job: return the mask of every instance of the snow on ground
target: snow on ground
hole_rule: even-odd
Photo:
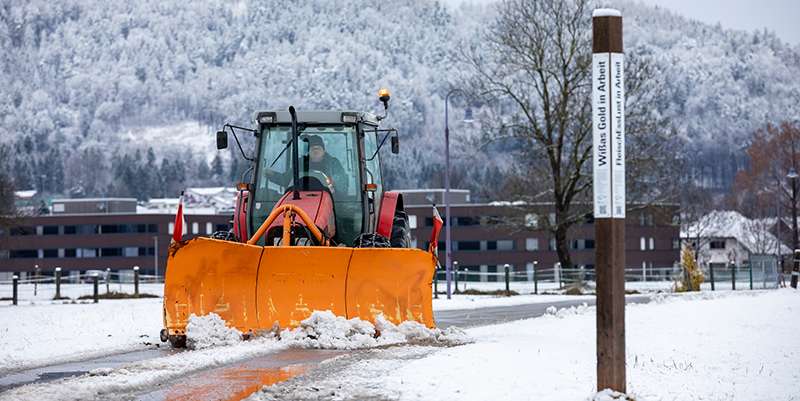
[[[242,333],[234,328],[227,327],[225,320],[215,313],[211,313],[203,316],[190,315],[186,328],[186,333],[187,347],[191,349],[202,349],[224,345],[231,345],[237,343],[242,340]]]
[[[138,299],[134,300],[102,300],[97,305],[90,302],[73,304],[69,303],[25,304],[17,306],[0,306],[0,373],[30,367],[136,349],[143,349],[145,342],[158,343],[158,334],[162,326],[162,299]]]
[[[405,322],[397,326],[380,317],[375,326],[368,322],[355,318],[347,320],[328,311],[315,312],[296,329],[283,331],[278,339],[268,334],[248,341],[241,341],[241,335],[238,331],[225,327],[224,322],[215,313],[200,318],[192,315],[187,331],[187,340],[195,345],[195,350],[187,351],[164,357],[132,363],[116,369],[106,368],[96,369],[83,376],[56,381],[18,387],[0,395],[0,400],[73,400],[106,399],[112,396],[130,395],[153,388],[157,385],[202,369],[207,369],[245,359],[276,352],[288,348],[360,349],[405,343],[440,345],[464,344],[469,340],[461,330],[451,328],[446,330],[429,329],[416,322]]]
[[[565,295],[523,295],[507,297],[503,296],[477,295],[470,295],[454,294],[450,300],[446,299],[446,295],[439,294],[439,299],[433,299],[433,307],[434,311],[465,309],[473,309],[497,306],[508,306],[539,303],[547,303],[572,300],[587,300],[594,299],[594,295],[579,295],[575,296]]]
[[[436,328],[430,329],[417,322],[409,321],[396,325],[386,319],[382,315],[377,317],[375,324],[356,318],[348,319],[335,315],[329,311],[315,311],[296,328],[283,330],[280,334],[281,341],[291,343],[293,347],[332,349],[360,349],[404,343],[448,345],[462,344],[470,341],[461,329],[451,328],[443,330]]]
[[[626,317],[628,393],[638,401],[695,400],[797,400],[796,385],[800,368],[800,348],[795,337],[800,330],[800,294],[792,290],[777,291],[704,293],[680,297],[658,297],[654,303],[628,306]],[[385,398],[407,400],[447,399],[472,400],[500,399],[507,400],[586,400],[607,398],[607,394],[595,394],[595,309],[591,307],[574,307],[538,318],[466,330],[475,343],[424,354],[422,358],[405,361],[404,354],[413,353],[415,347],[406,347],[402,354],[392,350],[378,351],[378,357],[356,363],[326,378],[313,382],[314,394],[326,394],[327,390],[335,391],[337,399]],[[272,388],[252,396],[256,400],[275,399],[276,392],[287,399],[312,399],[304,395],[311,386],[305,385],[282,393]]]

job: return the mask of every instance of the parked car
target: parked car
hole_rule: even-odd
[[[93,275],[97,274],[98,278],[98,282],[104,282],[106,279],[106,271],[102,270],[87,270],[81,278],[82,280],[81,281],[85,283],[92,283],[93,281]]]

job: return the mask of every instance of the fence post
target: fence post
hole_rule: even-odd
[[[754,264],[750,263],[749,268],[749,282],[750,290],[754,289],[753,288],[753,265]]]
[[[734,261],[731,261],[730,264],[731,270],[732,290],[734,290],[735,292],[736,286],[736,281],[735,274],[736,274],[735,270],[735,265]]]
[[[715,284],[714,273],[714,269],[712,264],[709,264],[710,277],[711,281],[711,290],[714,291],[715,291]]]
[[[438,299],[438,275],[439,271],[438,266],[435,270],[434,279],[434,299]]]
[[[99,291],[98,287],[99,277],[97,273],[93,273],[92,277],[93,285],[93,302],[98,304],[99,300]]]
[[[468,277],[468,270],[465,266],[462,270],[463,271],[463,275],[464,291],[468,290],[467,289]]]
[[[57,300],[61,298],[61,294],[60,290],[61,286],[61,267],[56,267],[55,270],[55,282],[56,286],[55,299]]]
[[[35,265],[34,274],[34,296],[38,296],[38,281],[40,276],[39,265]]]
[[[17,275],[13,275],[12,278],[12,305],[18,305],[18,282],[19,278]]]
[[[134,275],[134,294],[137,298],[138,297],[139,293],[139,266],[135,266],[133,267]]]
[[[105,281],[106,285],[106,294],[109,294],[110,292],[109,286],[110,282],[110,268],[107,268],[106,271]]]
[[[538,276],[536,271],[537,265],[538,264],[537,261],[534,261],[533,264],[533,270],[534,290],[534,294],[538,294]]]
[[[560,262],[555,263],[554,272],[554,279],[558,284],[560,289],[564,288],[563,287],[561,279],[561,266]]]
[[[460,293],[458,283],[459,271],[456,267],[455,269],[453,269],[454,275],[453,274],[454,280],[454,286],[455,288],[454,293],[456,294]],[[457,263],[459,262],[451,262],[456,266],[457,266]]]
[[[506,296],[510,296],[510,281],[509,283],[510,277],[510,268],[509,264],[505,264],[504,266],[505,280],[505,286]]]

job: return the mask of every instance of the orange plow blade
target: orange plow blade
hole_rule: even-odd
[[[435,327],[432,309],[432,282],[436,261],[431,253],[415,249],[326,247],[267,247],[203,238],[196,238],[171,247],[167,266],[164,297],[164,323],[169,336],[184,336],[189,316],[216,313],[230,325],[244,333],[252,333],[277,327],[284,328],[294,327],[316,310],[329,310],[338,316],[356,317],[373,322],[380,313],[396,324],[409,320],[417,321],[429,327]]]

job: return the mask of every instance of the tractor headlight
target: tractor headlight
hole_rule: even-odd
[[[272,112],[263,112],[258,114],[256,119],[258,124],[272,124],[276,122],[276,113]]]
[[[341,119],[343,123],[357,123],[358,119],[358,116],[354,113],[342,113]]]

